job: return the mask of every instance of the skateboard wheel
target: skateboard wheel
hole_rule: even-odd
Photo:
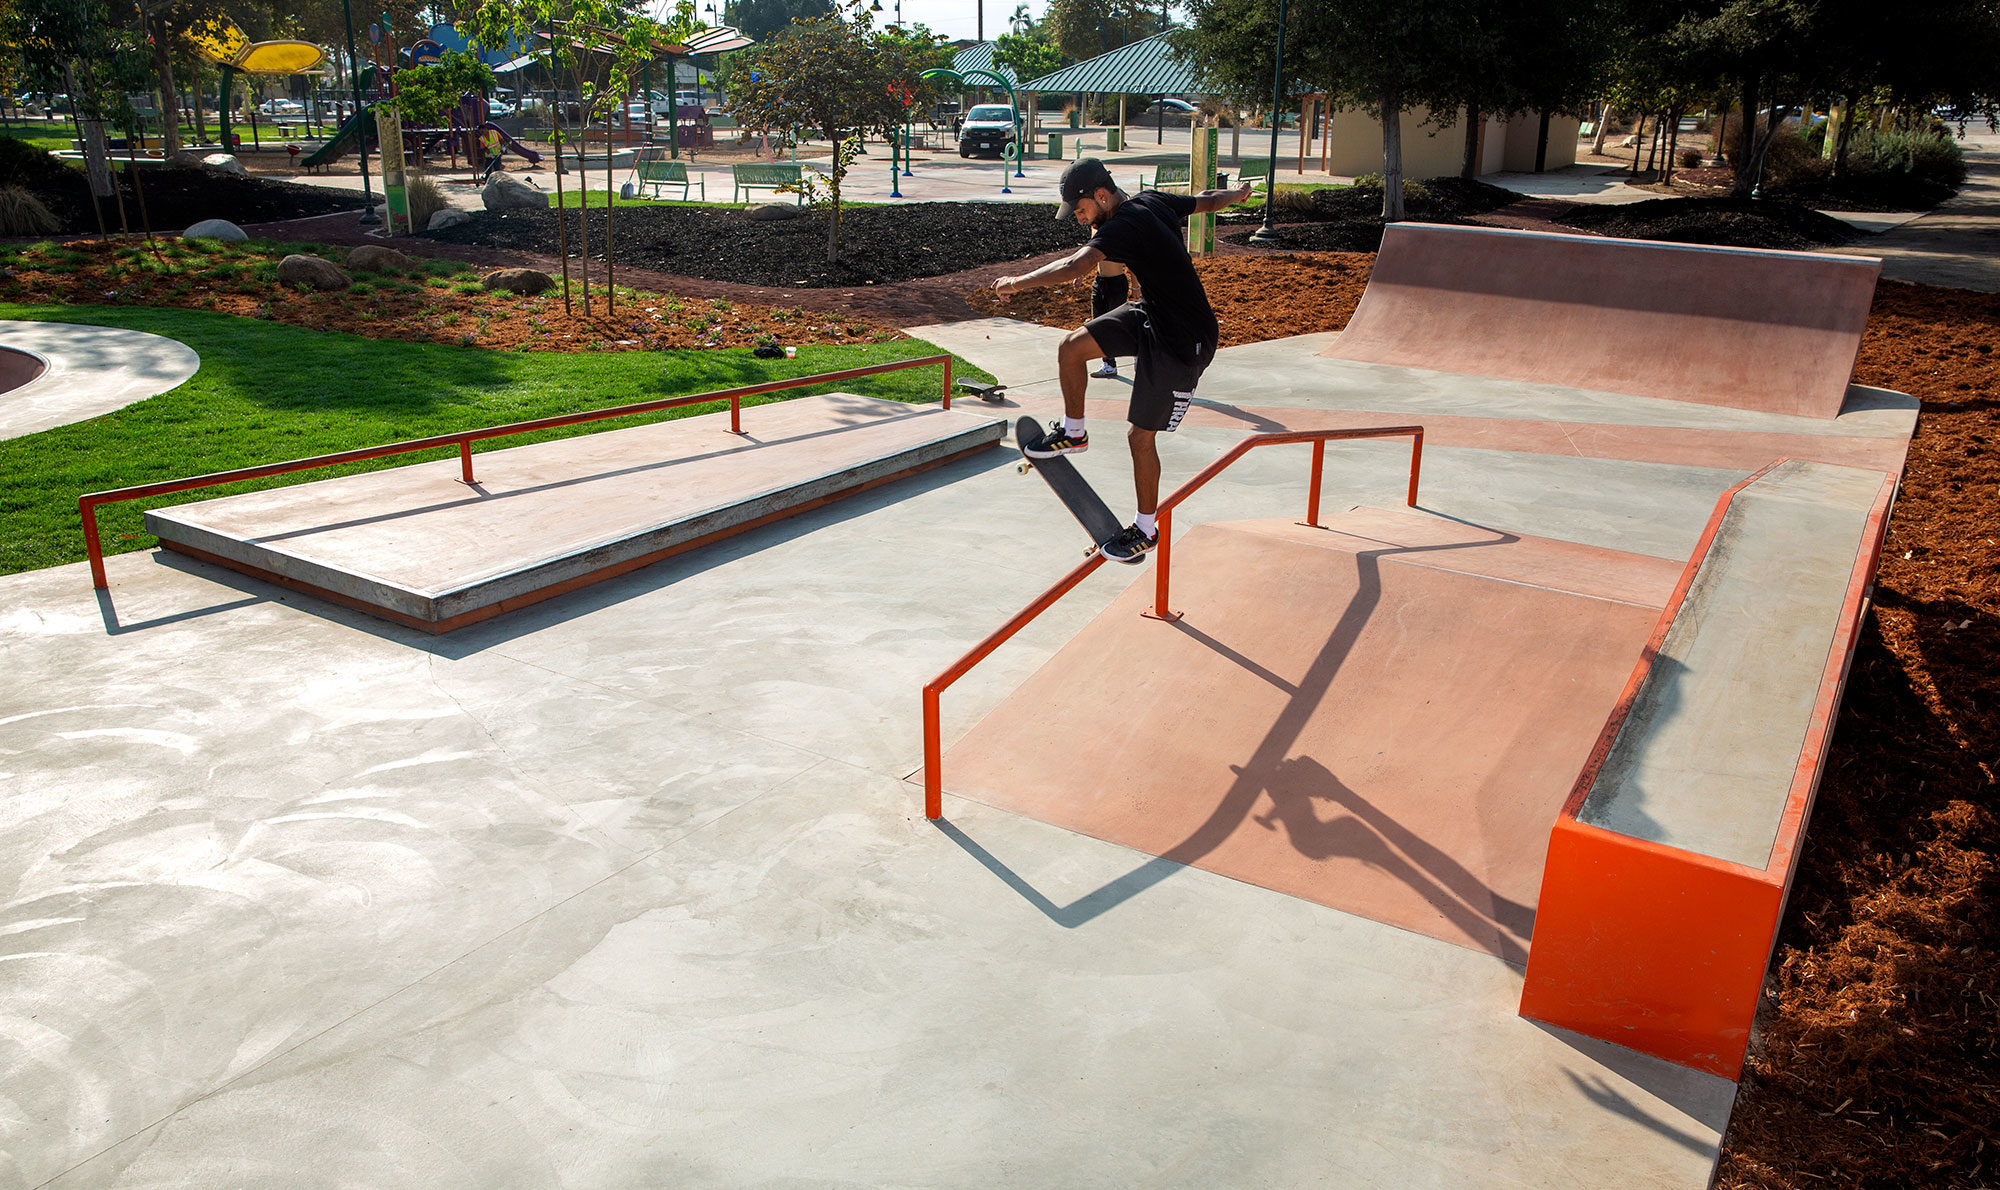
[[[1032,464],[1025,462],[1017,464],[1017,473],[1025,475],[1031,470]]]

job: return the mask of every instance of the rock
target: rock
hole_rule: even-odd
[[[555,284],[554,279],[548,274],[537,270],[525,268],[508,268],[494,271],[482,277],[482,283],[487,290],[501,289],[524,295],[533,295],[546,291]]]
[[[471,221],[472,217],[471,213],[455,208],[445,208],[433,213],[425,230],[437,230],[457,226]]]
[[[279,284],[321,290],[339,290],[349,286],[350,278],[339,268],[329,261],[311,255],[295,254],[284,257],[279,264],[277,272]]]
[[[248,171],[234,155],[226,153],[214,153],[200,158],[200,164],[207,168],[240,175],[247,176]]]
[[[804,213],[804,208],[796,204],[768,203],[750,207],[746,213],[746,217],[754,221],[780,221],[795,218]]]
[[[550,207],[549,198],[547,194],[506,174],[497,174],[482,190],[482,202],[486,210],[503,210]]]
[[[376,271],[392,270],[407,273],[415,267],[415,260],[398,250],[380,245],[363,245],[352,248],[345,263],[349,269]]]
[[[201,221],[187,228],[182,234],[184,239],[204,238],[227,242],[242,242],[247,240],[247,234],[239,227],[230,221],[219,219],[211,219]]]

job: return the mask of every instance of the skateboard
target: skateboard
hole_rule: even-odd
[[[956,386],[959,390],[988,403],[999,404],[1005,402],[1004,393],[1007,386],[1000,384],[988,385],[970,381],[959,381]]]
[[[1015,423],[1015,442],[1024,454],[1017,470],[1025,474],[1030,468],[1038,472],[1089,534],[1093,544],[1085,551],[1086,555],[1096,552],[1122,530],[1123,526],[1066,457],[1032,458],[1026,455],[1026,448],[1041,441],[1045,430],[1034,418],[1023,416]]]

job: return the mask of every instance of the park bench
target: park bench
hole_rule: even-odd
[[[1168,162],[1159,166],[1150,184],[1142,173],[1140,184],[1141,189],[1153,189],[1158,190],[1174,187],[1187,188],[1191,182],[1191,165],[1185,162]]]
[[[1271,159],[1265,158],[1242,161],[1239,167],[1237,177],[1239,182],[1252,184],[1261,181],[1268,190],[1271,178]]]
[[[689,186],[695,187],[705,202],[705,178],[701,175],[690,176],[685,162],[665,159],[663,149],[642,150],[636,165],[637,178],[642,187],[653,187],[653,197],[658,198],[662,187],[679,186],[681,201],[689,200]]]
[[[794,163],[745,163],[732,166],[733,182],[732,202],[739,201],[738,194],[746,195],[756,189],[768,189],[774,191],[787,187],[796,188],[800,186],[802,167]],[[796,193],[795,200],[803,202],[803,193]]]

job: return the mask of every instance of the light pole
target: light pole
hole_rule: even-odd
[[[1266,179],[1266,197],[1262,226],[1249,237],[1249,242],[1269,246],[1279,243],[1280,238],[1275,230],[1273,201],[1275,193],[1279,119],[1283,93],[1282,74],[1282,59],[1287,7],[1286,0],[1279,0],[1278,25],[1274,63],[1274,90],[1271,117],[1270,156]]]
[[[349,0],[341,0],[350,55],[350,80],[355,106],[356,120],[360,120],[363,109],[363,99],[359,79],[358,56]],[[366,141],[367,130],[364,122],[356,125],[361,174],[364,186],[365,207],[359,222],[360,226],[374,226],[380,222],[375,214],[368,168]]]

